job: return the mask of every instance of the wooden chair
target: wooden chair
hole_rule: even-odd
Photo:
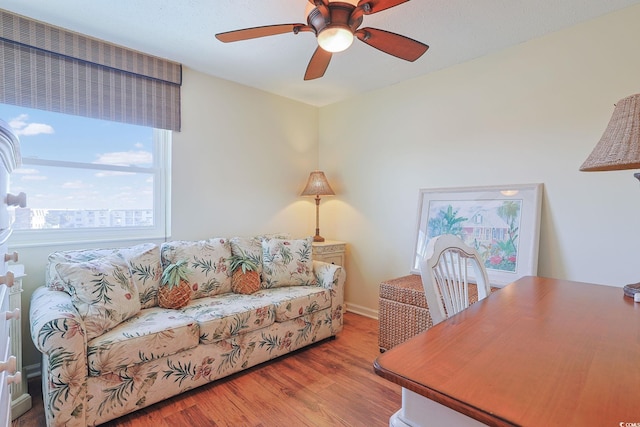
[[[472,283],[477,283],[478,301],[486,297],[490,292],[490,285],[487,273],[477,251],[467,245],[457,236],[446,234],[431,239],[427,247],[425,256],[420,265],[421,275],[426,298],[432,320],[434,325],[451,316],[469,307],[469,283],[470,273],[472,273]]]

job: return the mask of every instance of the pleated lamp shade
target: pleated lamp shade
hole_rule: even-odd
[[[304,196],[316,196],[331,195],[335,195],[335,194],[328,181],[323,171],[312,171],[310,175],[306,185],[301,195]]]
[[[616,105],[610,121],[599,142],[582,165],[579,171],[605,171],[631,169],[640,169],[640,93],[621,99]]]

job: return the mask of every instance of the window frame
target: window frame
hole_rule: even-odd
[[[140,240],[165,240],[169,238],[171,230],[170,224],[171,198],[171,153],[172,131],[153,128],[153,166],[149,168],[134,166],[121,166],[54,160],[26,157],[22,158],[22,167],[29,166],[68,167],[80,169],[151,173],[154,178],[153,183],[154,195],[153,207],[154,213],[154,225],[150,227],[93,227],[54,229],[12,230],[11,247],[22,247],[39,246],[45,244],[104,243]],[[27,193],[27,207],[29,207],[29,197]]]

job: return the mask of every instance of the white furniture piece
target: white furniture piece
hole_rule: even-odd
[[[469,307],[469,280],[472,276],[472,282],[477,284],[478,301],[484,299],[490,292],[490,286],[488,276],[477,251],[464,243],[459,237],[447,233],[436,237],[429,241],[424,258],[420,264],[421,275],[426,298],[434,326],[443,320]]]
[[[344,267],[345,265],[346,242],[327,240],[323,242],[312,242],[313,258],[315,260],[337,265]]]
[[[9,310],[15,318],[11,323],[9,332],[11,345],[10,344],[11,353],[16,359],[16,370],[21,373],[23,369],[22,360],[22,324],[21,320],[23,311],[21,301],[23,289],[22,282],[25,275],[24,270],[24,266],[19,264],[13,264],[8,267],[9,271],[13,272],[14,276],[14,284],[9,290]],[[14,420],[28,411],[32,406],[32,397],[28,394],[27,379],[26,375],[21,375],[20,380],[16,379],[10,388],[11,394],[11,408],[12,420]],[[5,255],[5,259],[10,258],[15,262],[19,259],[16,251],[11,254]]]
[[[14,380],[16,373],[16,358],[10,355],[9,349],[10,345],[9,330],[10,322],[7,318],[9,314],[9,289],[4,283],[0,287],[0,427],[7,427],[10,425],[11,417],[9,382]]]
[[[11,419],[11,384],[22,383],[22,376],[18,369],[18,360],[14,351],[11,333],[15,327],[20,328],[19,318],[20,310],[11,308],[11,289],[14,285],[14,275],[7,267],[8,261],[17,261],[17,253],[7,254],[8,240],[12,231],[12,222],[9,207],[14,206],[26,206],[26,196],[23,192],[17,196],[8,193],[9,185],[9,175],[21,162],[18,138],[4,121],[0,120],[0,427],[6,427],[10,425]]]

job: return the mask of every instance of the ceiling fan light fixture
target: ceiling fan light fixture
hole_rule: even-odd
[[[354,36],[351,29],[340,26],[331,25],[326,27],[320,32],[318,33],[317,38],[318,43],[321,48],[328,52],[334,53],[341,52],[350,47],[354,40]]]

